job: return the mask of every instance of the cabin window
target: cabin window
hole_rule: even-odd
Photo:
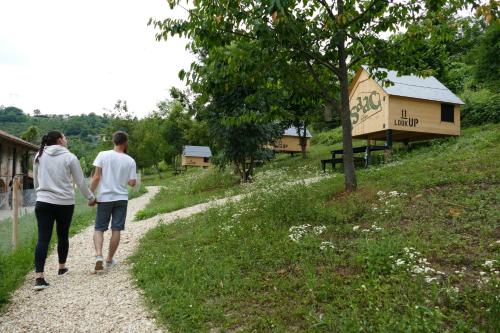
[[[209,163],[209,158],[208,157],[204,157],[203,159],[204,163]]]
[[[449,122],[454,123],[454,105],[448,104],[441,104],[441,121],[444,122]]]

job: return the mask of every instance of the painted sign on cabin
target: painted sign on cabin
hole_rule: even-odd
[[[413,75],[405,76],[398,76],[397,72],[378,69],[387,73],[387,79],[392,82],[393,86],[385,86],[380,82],[370,77],[366,67],[362,67],[356,74],[349,88],[350,108],[353,138],[373,140],[385,140],[388,130],[391,130],[393,141],[414,141],[445,136],[460,136],[460,105],[464,104],[460,99],[434,77],[421,78]]]
[[[188,166],[203,167],[205,168],[211,165],[211,160],[212,154],[210,148],[205,146],[184,146],[182,155],[182,159],[181,164],[186,167]]]

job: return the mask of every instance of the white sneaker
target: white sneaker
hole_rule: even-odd
[[[96,256],[95,267],[94,269],[95,273],[102,272],[104,267],[103,266],[103,257],[101,256]]]
[[[109,269],[113,267],[118,264],[118,261],[114,259],[113,258],[111,262],[107,261],[106,262],[106,268]]]

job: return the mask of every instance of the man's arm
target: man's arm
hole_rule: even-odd
[[[95,193],[95,191],[98,185],[101,178],[102,172],[102,168],[98,167],[95,167],[94,175],[93,175],[90,186],[90,191],[93,193]]]
[[[131,166],[130,168],[128,185],[132,187],[136,186],[137,180],[136,165],[135,161],[132,160]]]

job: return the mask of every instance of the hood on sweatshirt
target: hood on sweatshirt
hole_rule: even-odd
[[[50,146],[46,146],[44,149],[44,153],[51,156],[57,156],[62,154],[69,153],[69,150],[63,146],[57,145],[52,145]]]

